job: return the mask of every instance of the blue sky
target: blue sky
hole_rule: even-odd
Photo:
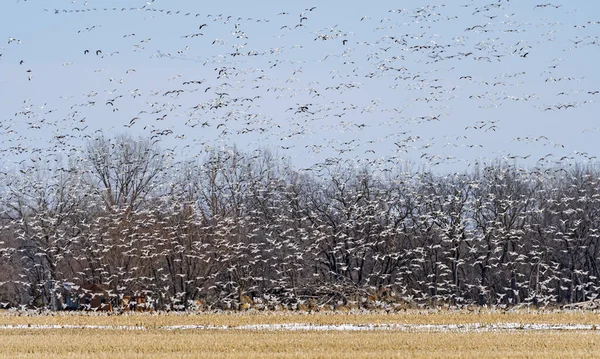
[[[184,157],[217,147],[236,145],[240,149],[271,148],[302,169],[327,160],[382,168],[410,163],[418,167],[461,171],[477,160],[505,158],[525,166],[552,165],[559,160],[570,163],[596,160],[600,126],[597,122],[600,76],[596,68],[600,45],[600,3],[593,1],[573,1],[555,6],[535,7],[546,2],[517,1],[419,1],[344,2],[340,1],[287,3],[276,1],[244,2],[152,1],[8,0],[0,17],[0,129],[2,157],[0,165],[8,167],[25,156],[50,156],[57,152],[77,153],[88,136],[127,132],[137,136],[153,136],[162,146]]]

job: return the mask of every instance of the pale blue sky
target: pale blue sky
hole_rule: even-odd
[[[516,158],[519,164],[534,166],[540,159],[582,161],[597,155],[599,135],[597,119],[600,75],[596,68],[600,47],[599,1],[569,1],[556,8],[533,1],[429,1],[328,2],[232,1],[225,2],[175,1],[120,1],[6,0],[0,15],[0,134],[3,166],[8,166],[21,148],[47,156],[52,145],[63,151],[80,146],[83,138],[100,130],[108,136],[126,131],[134,135],[157,136],[163,148],[173,149],[182,156],[212,147],[234,145],[249,150],[262,147],[273,148],[300,168],[331,158],[387,166],[409,162],[446,170],[463,170],[476,159]]]

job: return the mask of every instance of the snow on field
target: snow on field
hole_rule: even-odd
[[[464,324],[446,324],[440,325],[418,324],[354,324],[324,325],[306,324],[289,323],[285,324],[260,324],[233,326],[178,325],[161,327],[161,329],[172,330],[186,330],[190,329],[209,330],[246,330],[269,331],[285,330],[292,331],[386,331],[384,330],[411,332],[465,332],[488,331],[525,330],[529,331],[552,330],[596,330],[597,325],[573,324],[531,324],[509,323],[487,324],[478,323]]]
[[[548,331],[597,330],[600,325],[590,324],[531,324],[507,323],[485,324],[481,323],[459,324],[441,324],[437,325],[421,324],[353,324],[325,325],[290,323],[284,324],[258,324],[234,326],[187,325],[160,326],[155,329],[162,330],[220,330],[265,331],[391,331],[414,332],[482,332],[505,331]],[[96,325],[0,325],[0,330],[16,330],[20,329],[29,330],[64,329],[95,329],[132,331],[147,330],[145,326],[118,326]]]
[[[5,330],[28,329],[91,329],[117,330],[144,330],[147,328],[140,326],[117,326],[95,325],[49,325],[37,324],[35,325],[0,325],[0,330]]]

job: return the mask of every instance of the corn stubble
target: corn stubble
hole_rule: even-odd
[[[44,313],[0,311],[0,325],[96,325],[119,326],[141,326],[152,329],[163,326],[184,325],[234,326],[256,324],[276,324],[297,323],[321,325],[362,324],[456,324],[478,323],[485,324],[510,323],[531,324],[597,324],[600,329],[600,312],[579,310],[492,310],[484,309],[462,310],[430,309],[432,310],[408,310],[392,313],[372,311],[351,311],[347,312],[333,311],[308,312],[296,311],[256,311],[236,312],[232,311],[214,312],[164,312],[142,313],[108,314],[104,312],[48,312]]]
[[[98,330],[52,330],[44,332],[20,331],[7,331],[0,333],[0,338],[3,344],[0,348],[0,356],[9,358],[42,358],[49,359],[74,357],[99,358],[283,358],[318,358],[369,357],[373,358],[400,357],[429,358],[433,357],[492,358],[569,358],[598,357],[600,353],[600,339],[595,332],[564,332],[542,333],[537,332],[483,333],[416,333],[394,332],[267,332],[164,331],[126,332]]]
[[[301,323],[321,325],[328,324],[356,324],[397,323],[403,324],[518,323],[592,324],[600,322],[599,313],[576,311],[521,311],[511,312],[491,311],[473,312],[431,310],[389,314],[379,313],[264,313],[182,314],[87,315],[80,313],[52,315],[21,315],[15,313],[0,313],[0,325],[21,325],[58,324],[142,326],[147,329],[141,331],[82,329],[17,330],[7,329],[0,330],[0,358],[42,358],[46,359],[84,357],[89,358],[348,358],[364,357],[369,358],[403,357],[422,358],[442,357],[481,358],[570,358],[600,357],[600,331],[539,331],[462,332],[340,331],[323,331],[181,330],[163,330],[161,326],[189,324],[240,326],[238,325]]]

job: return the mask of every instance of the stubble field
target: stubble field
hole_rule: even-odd
[[[390,314],[384,313],[271,313],[167,314],[89,315],[78,313],[60,313],[53,315],[40,315],[4,312],[0,314],[0,356],[8,358],[43,358],[47,359],[84,357],[89,358],[335,358],[354,357],[376,358],[399,357],[424,358],[440,357],[455,358],[579,358],[600,356],[600,316],[598,312],[586,311],[447,311],[411,311]]]

